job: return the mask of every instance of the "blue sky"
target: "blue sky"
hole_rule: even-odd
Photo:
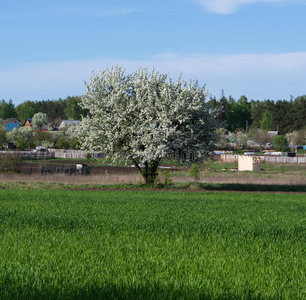
[[[139,67],[153,68],[175,79],[182,73],[185,80],[196,79],[214,96],[219,98],[223,89],[226,97],[230,95],[236,99],[243,95],[250,99],[261,100],[268,99],[279,100],[306,94],[305,82],[306,76],[306,43],[305,39],[306,23],[306,1],[296,0],[152,0],[107,1],[99,0],[0,0],[0,36],[1,40],[0,71],[0,99],[12,99],[15,105],[28,100],[42,100],[64,98],[75,95],[82,95],[85,91],[83,81],[89,81],[92,71],[96,73],[117,64],[125,68],[127,73],[135,71]]]

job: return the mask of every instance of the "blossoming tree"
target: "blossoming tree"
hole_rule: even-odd
[[[148,184],[154,182],[158,174],[158,168],[161,160],[167,158],[193,162],[203,161],[209,154],[211,145],[215,140],[215,113],[205,100],[207,93],[204,87],[199,87],[196,81],[187,83],[180,78],[174,83],[166,74],[161,74],[155,71],[148,73],[147,69],[139,69],[134,73],[126,75],[121,67],[116,66],[101,72],[100,76],[93,74],[89,84],[85,82],[87,91],[82,97],[81,106],[89,112],[80,124],[81,144],[82,148],[94,151],[102,151],[107,153],[109,159],[115,160],[122,159],[132,160]]]

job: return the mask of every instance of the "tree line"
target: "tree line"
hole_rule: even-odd
[[[28,100],[16,106],[14,104],[12,100],[7,101],[3,100],[0,101],[0,119],[13,118],[18,118],[22,124],[25,122],[27,118],[32,118],[34,114],[39,113],[37,112],[45,113],[48,117],[49,122],[56,126],[60,124],[62,120],[80,120],[82,115],[86,114],[85,110],[81,108],[79,104],[81,100],[81,96],[69,96],[65,99],[34,101]]]
[[[212,97],[208,100],[213,107],[218,110],[217,123],[222,125],[230,132],[234,132],[238,130],[243,130],[247,131],[251,128],[258,128],[268,131],[272,130],[277,131],[281,134],[285,134],[303,129],[306,125],[306,95],[286,100],[266,100],[262,101],[256,100],[248,100],[246,96],[242,96],[237,100],[230,96],[227,98],[224,96],[219,99]],[[80,120],[82,116],[86,116],[86,111],[79,105],[81,101],[81,96],[68,96],[66,99],[34,101],[28,100],[16,106],[13,104],[12,100],[7,101],[3,100],[0,101],[0,118],[4,119],[9,118],[18,118],[22,124],[27,118],[31,118],[36,113],[41,112],[47,114],[49,120],[54,126],[58,126],[62,120],[66,119],[75,120]]]
[[[290,101],[284,100],[266,100],[262,101],[256,100],[248,100],[246,96],[242,96],[237,100],[230,96],[227,98],[223,96],[219,101],[214,97],[209,100],[210,102],[219,112],[217,119],[217,123],[222,123],[227,130],[231,132],[234,132],[238,130],[243,130],[247,131],[251,128],[259,128],[266,131],[277,131],[281,134],[285,134],[303,129],[306,125],[306,95],[296,97],[295,99],[291,98]]]

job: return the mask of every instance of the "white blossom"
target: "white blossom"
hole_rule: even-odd
[[[204,87],[199,87],[197,81],[191,81],[187,84],[180,76],[175,83],[165,74],[160,74],[154,70],[150,73],[145,69],[138,69],[135,73],[126,75],[121,67],[115,66],[111,70],[107,69],[101,72],[100,76],[93,74],[89,83],[85,83],[87,91],[82,97],[81,106],[89,112],[88,116],[83,118],[79,127],[80,131],[82,148],[94,151],[102,151],[107,153],[109,158],[114,160],[123,158],[132,160],[137,164],[144,164],[148,167],[157,166],[162,159],[178,157],[182,161],[202,161],[209,153],[211,144],[215,141],[215,113],[205,100],[208,94]]]

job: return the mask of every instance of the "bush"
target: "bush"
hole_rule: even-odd
[[[20,173],[21,171],[21,165],[22,161],[20,156],[18,152],[13,152],[15,153],[8,153],[0,155],[0,172],[5,172]]]
[[[173,183],[171,179],[170,178],[170,173],[168,170],[164,172],[164,185],[167,186],[172,184]]]
[[[35,134],[34,141],[37,146],[42,145],[42,144],[47,142],[51,142],[52,138],[51,140],[51,135],[50,133],[46,131],[47,132],[43,131],[36,131]]]
[[[190,176],[194,178],[194,180],[198,180],[200,178],[199,165],[195,163],[194,162],[191,166],[190,172]]]
[[[73,138],[70,143],[70,148],[74,150],[79,149],[80,144],[78,138]]]
[[[57,148],[60,149],[69,149],[70,145],[70,143],[63,137],[59,137],[56,141]]]
[[[285,152],[290,151],[289,147],[288,146],[288,141],[286,137],[282,135],[277,135],[273,140],[275,150]]]
[[[21,151],[25,150],[27,148],[27,144],[25,140],[21,139],[18,139],[16,143],[17,149]]]

